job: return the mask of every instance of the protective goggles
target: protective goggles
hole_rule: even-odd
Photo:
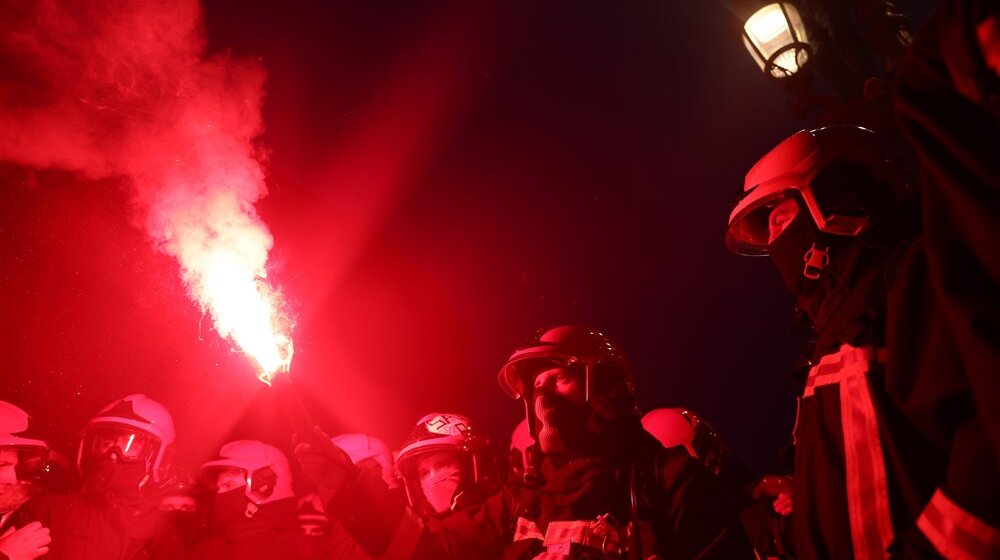
[[[202,469],[200,478],[205,487],[212,491],[220,493],[240,488],[245,488],[244,492],[252,501],[259,503],[269,498],[274,492],[277,480],[277,475],[271,467],[266,466],[249,473],[246,469],[239,467],[215,466]]]
[[[122,462],[147,462],[155,456],[159,449],[160,441],[150,434],[125,425],[117,426],[101,425],[90,429],[84,434],[82,450],[85,457],[115,459]]]

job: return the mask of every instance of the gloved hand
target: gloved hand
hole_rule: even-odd
[[[294,451],[296,457],[306,477],[313,481],[322,500],[324,505],[329,504],[347,479],[355,471],[355,467],[347,454],[331,442],[330,437],[315,425],[313,435],[310,439],[303,438],[296,434],[295,439],[296,445]]]
[[[0,554],[4,555],[11,560],[33,560],[48,553],[48,545],[51,541],[50,530],[37,521],[29,523],[17,530],[11,529],[0,538]]]
[[[791,515],[793,506],[792,495],[792,478],[788,476],[765,475],[758,483],[753,490],[753,497],[756,499],[767,497],[775,498],[773,505],[775,512],[783,516]]]

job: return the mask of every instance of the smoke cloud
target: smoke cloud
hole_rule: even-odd
[[[274,317],[272,291],[263,281],[273,238],[253,206],[266,194],[263,167],[267,155],[257,140],[263,129],[261,111],[266,73],[259,62],[226,55],[207,55],[201,5],[195,0],[104,0],[95,3],[70,0],[4,0],[0,13],[3,55],[0,103],[0,158],[26,166],[75,170],[92,179],[118,177],[133,190],[139,221],[156,247],[177,259],[185,284],[203,309],[211,312],[219,333],[240,341],[240,322]],[[236,295],[256,291],[263,307],[250,310]],[[250,336],[267,338],[268,333],[255,332]]]

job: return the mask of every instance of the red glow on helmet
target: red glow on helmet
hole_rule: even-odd
[[[847,212],[836,204],[845,192],[860,185],[833,185],[834,192],[824,193],[817,190],[816,179],[835,162],[849,162],[860,166],[877,174],[892,167],[891,158],[885,146],[874,132],[858,126],[833,126],[809,131],[803,130],[784,140],[759,160],[747,173],[744,184],[744,194],[731,213],[726,233],[726,245],[734,253],[748,255],[766,255],[769,236],[767,220],[771,208],[779,201],[794,195],[820,232],[841,236],[858,236],[870,226],[872,217],[871,207],[859,212]],[[889,198],[898,198],[900,194],[893,192]],[[886,185],[883,190],[892,191],[894,187]]]
[[[203,479],[210,479],[221,470],[230,469],[240,469],[245,476],[246,482],[244,489],[247,499],[257,505],[264,504],[294,496],[290,466],[284,454],[277,448],[256,440],[237,440],[223,445],[219,452],[220,458],[203,464],[201,468]]]
[[[155,482],[165,481],[171,468],[175,432],[173,420],[168,410],[160,403],[142,394],[133,394],[113,402],[104,408],[93,418],[88,421],[83,431],[77,455],[77,464],[82,472],[87,473],[91,461],[98,459],[96,453],[98,441],[112,438],[126,442],[121,448],[122,453],[131,452],[134,444],[135,457],[146,461],[148,477]]]

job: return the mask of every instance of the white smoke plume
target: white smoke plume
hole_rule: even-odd
[[[90,178],[119,177],[130,187],[142,225],[157,248],[177,258],[183,279],[195,301],[213,316],[219,334],[231,337],[256,358],[265,372],[290,359],[290,343],[282,333],[278,295],[263,281],[273,238],[253,207],[266,193],[263,167],[265,152],[257,141],[263,129],[261,114],[266,72],[258,61],[207,54],[201,7],[197,0],[102,0],[96,3],[73,0],[3,0],[0,14],[3,56],[0,95],[0,158],[30,167],[72,169]],[[250,349],[261,344],[271,349]]]

